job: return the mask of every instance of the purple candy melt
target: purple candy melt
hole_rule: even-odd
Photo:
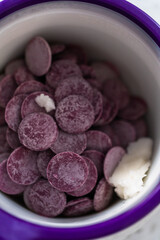
[[[90,77],[91,77],[93,69],[91,66],[84,64],[80,64],[82,65],[79,65],[82,72],[83,77],[87,78]]]
[[[29,193],[30,195],[30,191],[32,187],[32,185],[29,185],[28,187],[27,185],[23,193],[23,198],[24,202],[28,209],[32,210],[33,211],[32,205],[30,200]]]
[[[49,86],[55,89],[57,87],[61,80],[62,80],[69,77],[74,76],[82,76],[81,70],[80,69],[78,65],[72,61],[68,60],[60,60],[53,62],[53,63],[50,70],[49,71],[46,76],[46,81]]]
[[[136,120],[141,117],[146,113],[147,109],[147,105],[146,103],[142,98],[133,96],[131,98],[130,96],[130,101],[128,105],[123,109],[119,112],[118,116],[123,119],[125,120],[129,120],[131,121]]]
[[[106,134],[100,131],[95,130],[91,130],[87,132],[86,131],[87,141],[87,148],[88,150],[92,149],[90,150],[95,150],[99,151],[103,153],[106,153],[108,149],[110,149],[112,147],[112,143],[110,137]]]
[[[46,40],[43,38],[38,36],[38,37],[33,38],[27,45],[25,52],[25,57],[26,63],[28,68],[31,72],[33,74],[36,76],[42,76],[47,73],[51,65],[52,56],[50,47]]]
[[[68,202],[66,207],[63,213],[64,216],[71,217],[76,217],[80,216],[85,215],[93,211],[93,201],[90,199],[86,197],[82,198],[80,198],[73,200],[72,200],[69,202]]]
[[[99,121],[102,116],[103,112],[103,97],[100,91],[99,91],[95,88],[94,87],[93,91],[92,106],[93,104],[95,115],[95,120],[94,124]]]
[[[84,158],[77,154],[72,152],[64,152],[56,155],[52,158],[48,165],[47,170],[47,177],[49,181],[52,186],[60,191],[68,192],[77,190],[80,187],[84,184],[88,176],[88,167]]]
[[[66,192],[70,195],[77,197],[83,196],[91,192],[95,186],[97,181],[98,176],[97,169],[94,163],[93,162],[93,161],[86,157],[84,157],[85,160],[87,164],[88,168],[88,176],[84,184],[76,190],[71,192]]]
[[[147,104],[141,97],[131,96],[126,86],[121,80],[120,73],[116,66],[107,61],[89,62],[83,48],[74,44],[54,43],[50,44],[42,37],[36,36],[27,43],[25,50],[25,59],[16,59],[8,63],[0,76],[0,191],[13,195],[23,193],[23,201],[28,209],[42,216],[52,218],[60,215],[68,217],[76,217],[103,210],[109,205],[113,195],[113,187],[109,183],[109,179],[122,158],[129,143],[147,135],[147,124],[143,117],[147,110]]]
[[[0,82],[0,107],[4,108],[12,97],[13,97],[14,92],[17,86],[16,82],[15,81],[11,75],[8,75],[4,77]]]
[[[120,141],[118,137],[113,131],[110,125],[106,124],[108,125],[99,126],[98,129],[99,130],[107,134],[110,138],[112,142],[112,146],[119,146],[120,145]]]
[[[46,109],[44,107],[40,107],[36,102],[35,100],[37,96],[42,95],[40,94],[45,94],[43,95],[50,97],[54,102],[54,97],[50,93],[42,92],[36,92],[32,93],[26,97],[22,104],[21,109],[21,114],[22,118],[26,117],[29,114],[37,112],[42,112],[52,115],[54,114],[54,111],[53,110],[49,112],[46,112]]]
[[[0,126],[4,125],[5,123],[5,109],[0,107]]]
[[[30,81],[35,80],[33,76],[30,72],[25,66],[22,66],[20,67],[15,71],[14,76],[15,80],[17,84],[18,85],[19,85],[24,82],[26,81]]]
[[[15,73],[16,70],[20,67],[26,66],[25,65],[25,63],[23,59],[16,59],[14,60],[13,60],[6,65],[5,69],[5,73],[6,75],[11,74],[11,75]]]
[[[109,204],[112,198],[113,192],[113,188],[108,184],[104,178],[102,178],[99,182],[96,189],[93,201],[94,210],[97,212],[104,210]]]
[[[127,147],[127,145],[131,142],[135,141],[136,137],[136,133],[134,128],[129,122],[120,120],[116,120],[111,123],[111,125],[112,129],[119,139],[120,143],[121,146],[123,147]]]
[[[88,77],[90,78],[86,78],[87,82],[94,88],[99,89],[97,90],[101,91],[103,86],[102,83],[95,78]]]
[[[22,147],[18,147],[20,148],[15,149],[10,155],[7,161],[7,171],[9,175],[9,176],[12,180],[14,182],[18,184],[29,185],[35,182],[40,176],[40,174],[38,170],[36,161],[37,159],[37,153],[29,150],[29,149]]]
[[[64,51],[66,47],[64,44],[59,44],[61,43],[57,44],[59,43],[55,44],[53,44],[51,45],[51,49],[52,55],[56,55]]]
[[[50,147],[53,152],[57,154],[58,153],[66,151],[70,151],[74,152],[78,154],[81,154],[85,149],[87,145],[87,138],[85,133],[79,134],[69,134],[64,132],[60,130],[59,129],[59,133],[57,138],[55,142]]]
[[[88,82],[84,80],[81,76],[73,76],[68,78],[67,78],[61,81],[56,89],[55,94],[55,99],[58,104],[63,98],[64,98],[70,95],[80,95],[85,97],[91,102],[92,102],[93,96],[93,92],[92,88],[88,83]]]
[[[80,64],[86,64],[87,62],[87,58],[86,53],[85,53],[83,48],[80,46],[72,44],[68,44],[66,47],[66,49],[65,53],[67,57],[67,54],[73,56],[74,56],[74,59],[75,57],[77,63]]]
[[[118,77],[117,70],[115,72],[115,68],[114,71],[112,66],[111,68],[111,64],[107,64],[109,63],[105,61],[101,61],[97,62],[94,62],[91,64],[92,70],[93,68],[92,73],[92,77],[97,79],[97,81],[101,82],[101,87],[103,84],[103,83],[109,79],[116,79]]]
[[[103,164],[105,156],[104,154],[98,151],[94,150],[87,150],[83,152],[82,156],[84,156],[92,160],[96,167],[98,172],[98,177],[101,177],[103,174]]]
[[[29,208],[30,206],[33,210],[35,212],[43,216],[50,217],[54,217],[59,215],[62,213],[66,206],[66,197],[65,193],[60,192],[52,187],[48,182],[47,180],[40,180],[31,186],[31,187],[28,194],[28,198]]]
[[[5,74],[0,74],[0,82],[5,76]]]
[[[114,147],[109,150],[105,157],[104,164],[104,174],[105,178],[109,183],[109,179],[112,175],[115,169],[121,160],[125,153],[125,150],[122,148],[118,146],[116,147]]]
[[[112,101],[110,104],[109,115],[106,119],[106,106],[104,105],[102,116],[102,122],[101,124],[105,122],[107,124],[108,124],[114,120],[117,115],[118,111],[118,105],[117,103]],[[105,101],[104,101],[105,103],[107,102]]]
[[[130,122],[133,126],[135,130],[136,134],[136,139],[137,139],[147,136],[147,126],[146,121],[142,118],[139,119],[134,121],[130,121]]]
[[[44,151],[39,153],[37,159],[37,166],[41,175],[45,178],[47,179],[47,168],[49,161],[53,158],[54,154],[51,150],[47,149],[49,150]]]
[[[92,105],[85,97],[77,95],[70,95],[62,100],[58,105],[56,110],[55,117],[59,126],[62,130],[67,132],[70,133],[82,133],[89,129],[92,125],[94,121],[94,110]]]
[[[4,161],[4,160],[8,159],[8,158],[10,154],[11,153],[5,152],[3,153],[1,153],[0,156],[0,162]]]
[[[106,81],[103,87],[103,92],[104,96],[111,100],[115,103],[117,103],[119,109],[123,109],[124,108],[128,105],[129,101],[129,93],[127,88],[126,87],[123,82],[118,79],[115,78],[111,78]]]
[[[115,102],[111,101],[104,97],[103,98],[103,108],[102,113],[100,118],[96,123],[95,125],[99,126],[107,124],[111,122],[116,116],[118,112],[118,106]]]
[[[6,139],[9,145],[12,149],[15,149],[19,147],[20,146],[21,146],[18,136],[18,134],[9,128],[7,128],[6,135]]]
[[[7,170],[7,160],[4,160],[4,161],[0,163],[0,190],[5,193],[12,195],[14,195],[19,194],[23,192],[25,188],[25,186],[17,184],[16,183],[12,181],[8,175]]]
[[[77,59],[76,55],[67,51],[65,51],[61,53],[58,57],[59,60],[65,60],[73,62],[75,64],[77,64]]]
[[[8,143],[6,139],[6,135],[7,127],[5,126],[1,126],[0,129],[0,153],[9,152],[10,150],[10,145],[9,147]]]
[[[43,151],[51,147],[58,135],[58,131],[57,126],[53,118],[50,116],[44,113],[34,113],[27,115],[21,122],[19,126],[18,133],[19,138],[22,145],[23,145],[29,149],[35,151]]]
[[[8,102],[8,103],[5,110],[5,119],[9,127],[10,128],[14,131],[17,132],[18,130],[19,125],[21,121],[21,106],[23,101],[27,95],[23,94],[19,94],[21,95],[15,96]]]
[[[46,91],[46,89],[45,85],[44,85],[41,83],[35,80],[32,80],[24,82],[18,86],[14,94],[14,95],[25,94],[30,94],[37,91]]]

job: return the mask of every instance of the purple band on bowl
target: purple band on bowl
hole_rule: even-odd
[[[106,7],[120,13],[128,18],[134,22],[147,32],[157,44],[159,47],[160,45],[160,27],[158,23],[154,21],[151,17],[141,10],[132,4],[128,2],[125,0],[79,0],[74,0],[74,1],[91,3]],[[15,0],[11,2],[10,0],[1,0],[0,5],[0,19],[18,10],[28,6],[44,2],[57,1],[62,1],[60,0]],[[61,0],[64,1],[69,1],[67,0]]]
[[[160,202],[160,184],[158,184],[156,188],[149,194],[145,200],[140,203],[135,207],[124,213],[114,218],[104,222],[89,226],[78,228],[50,228],[32,224],[16,218],[1,210],[0,211],[0,240],[17,240],[21,238],[24,240],[78,240],[86,240],[100,237],[109,235],[115,233],[128,227],[139,220],[145,216],[155,208]],[[155,42],[160,47],[160,26],[155,21],[142,11],[133,5],[123,0],[87,0],[89,1],[82,0],[82,2],[93,3],[113,10],[120,13],[128,18],[134,22],[144,30]],[[53,1],[51,0],[12,0],[14,1],[7,0],[3,0],[0,4],[0,19],[16,11],[25,7],[39,3]]]
[[[21,238],[24,240],[86,240],[93,239],[109,235],[115,233],[128,227],[139,220],[145,216],[155,208],[160,202],[160,183],[147,198],[137,206],[133,208],[127,212],[107,221],[93,225],[79,228],[54,228],[44,227],[32,224],[16,218],[8,214],[3,211],[0,211],[0,240],[17,240]],[[12,236],[12,238],[9,237]]]

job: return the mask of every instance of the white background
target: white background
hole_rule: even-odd
[[[129,0],[127,1],[137,6],[147,13],[155,20],[160,24],[160,0]]]

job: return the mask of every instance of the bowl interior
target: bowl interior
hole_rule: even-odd
[[[38,4],[15,13],[7,17],[0,22],[0,70],[2,70],[6,63],[10,60],[20,56],[23,52],[26,44],[33,36],[40,35],[44,37],[51,42],[57,41],[80,44],[88,53],[91,59],[102,60],[106,59],[112,62],[118,67],[125,82],[132,92],[143,97],[148,102],[148,114],[147,118],[150,130],[150,136],[154,138],[154,149],[152,165],[147,178],[145,186],[143,191],[135,197],[126,201],[119,201],[102,212],[83,217],[77,218],[65,219],[61,218],[51,219],[39,216],[29,211],[12,200],[4,194],[0,193],[0,207],[11,214],[25,220],[42,225],[48,226],[69,227],[88,225],[106,220],[116,216],[126,211],[136,205],[150,193],[159,181],[160,147],[159,149],[160,135],[160,111],[159,113],[160,91],[160,52],[158,47],[148,35],[140,28],[125,17],[111,10],[96,6],[91,4],[68,2],[51,2],[53,3]]]

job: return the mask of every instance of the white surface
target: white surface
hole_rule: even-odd
[[[156,21],[160,24],[160,0],[129,0],[127,1],[135,5],[141,9],[154,19]]]

